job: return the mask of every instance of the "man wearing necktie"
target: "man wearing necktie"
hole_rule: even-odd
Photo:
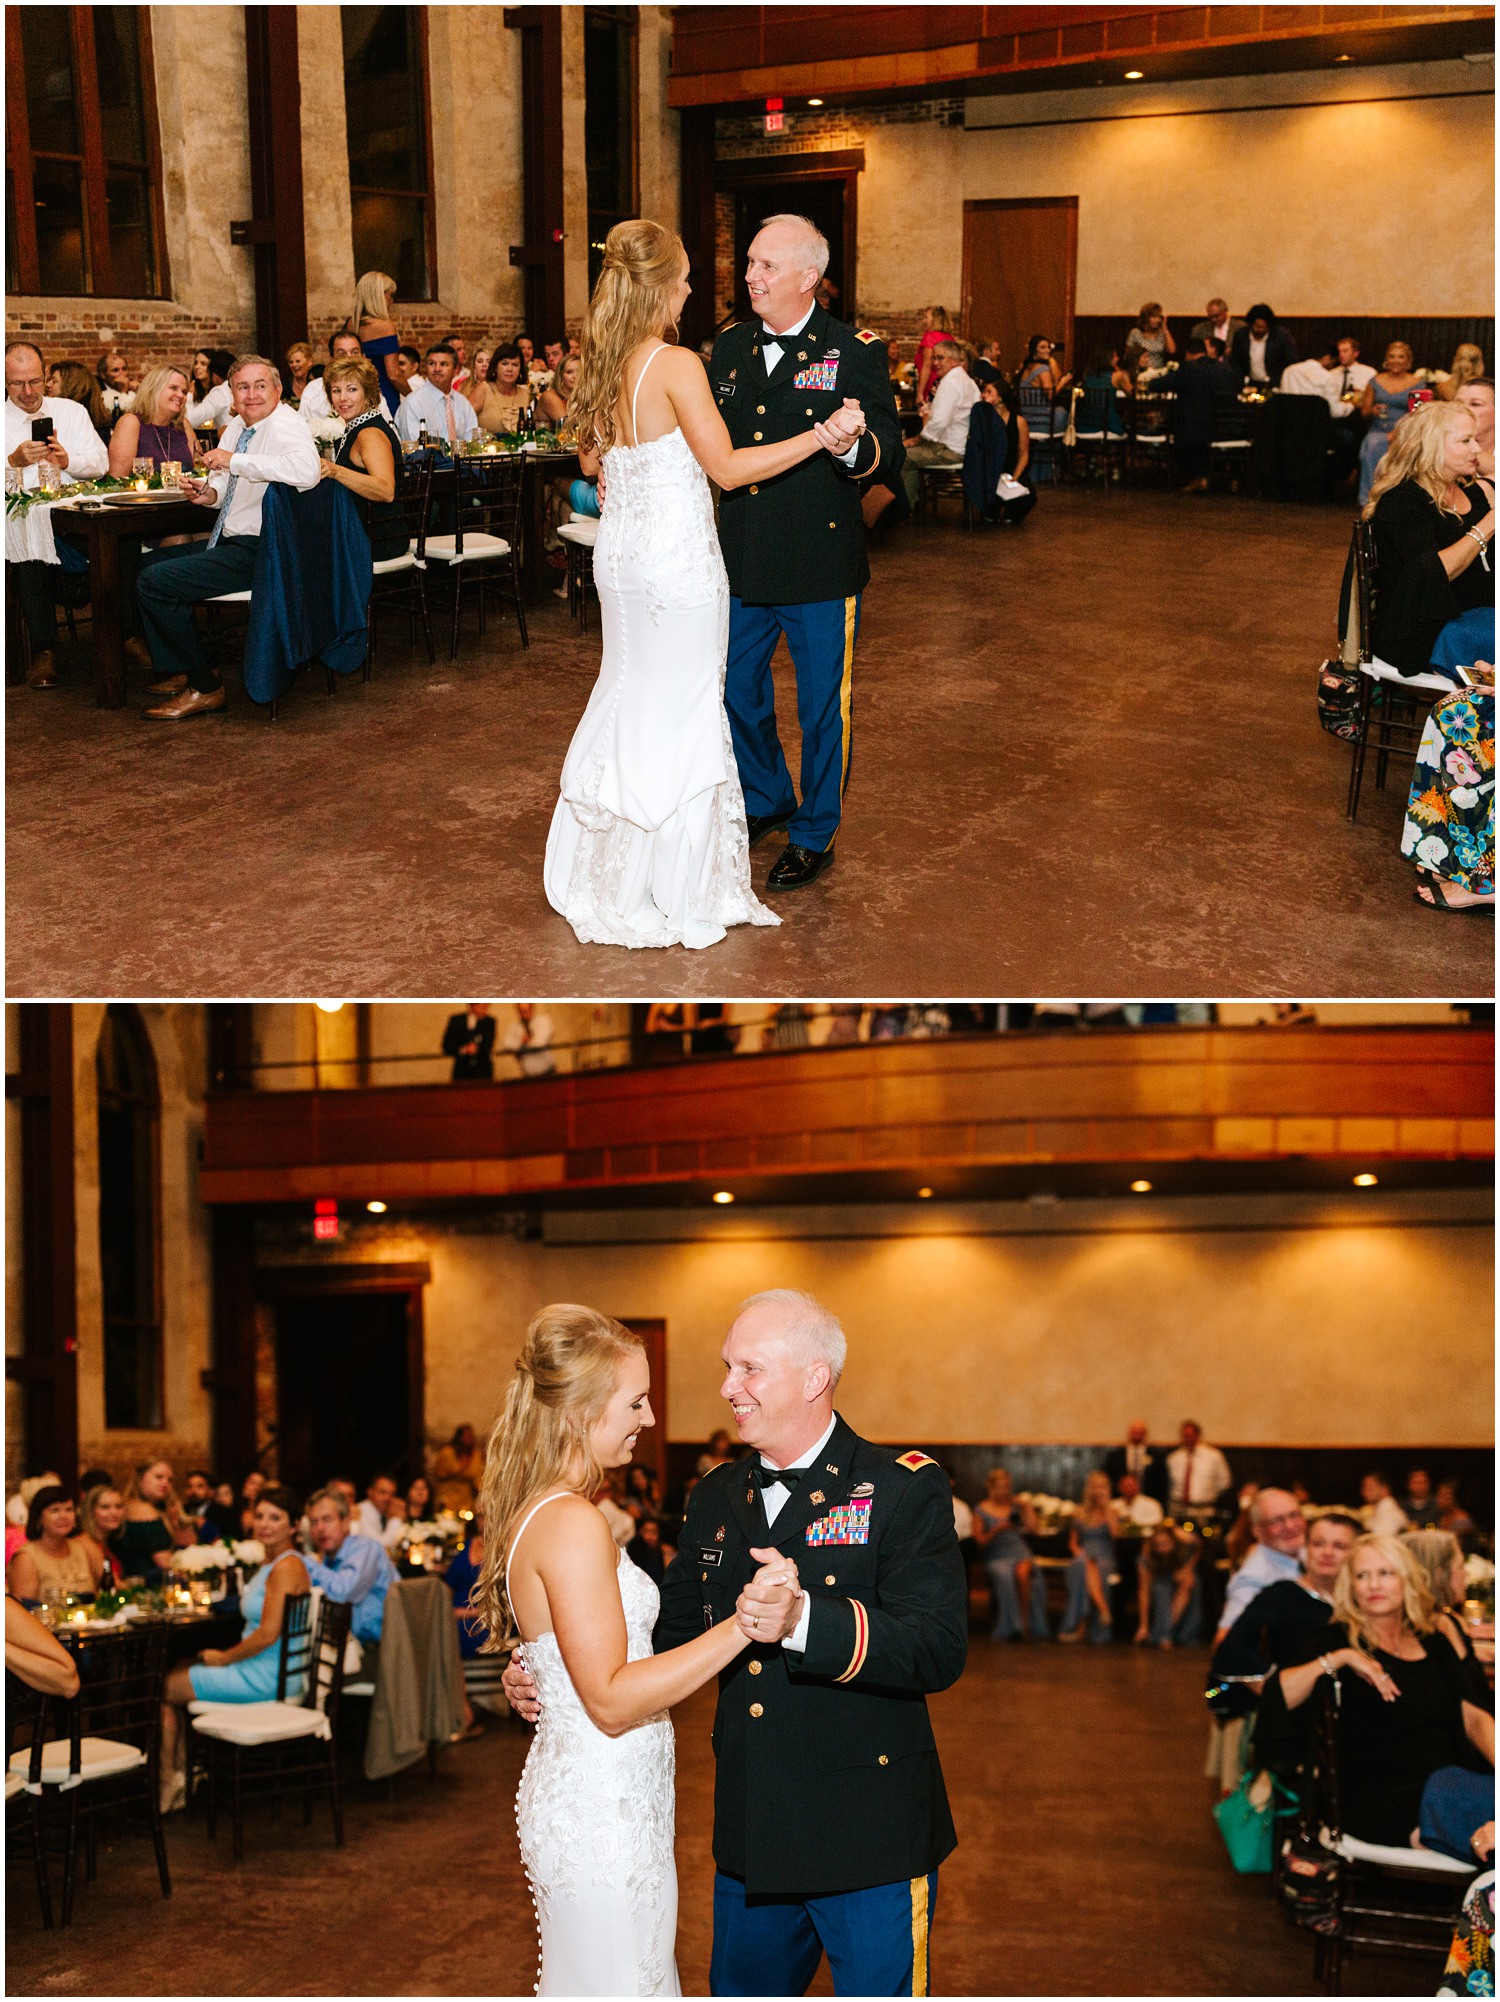
[[[424,379],[414,379],[409,394],[403,399],[394,424],[399,436],[407,442],[418,442],[424,426],[431,440],[447,443],[449,449],[474,437],[479,429],[478,417],[467,397],[453,390],[453,380],[459,357],[447,343],[438,343],[428,350],[424,360]]]
[[[1171,1506],[1173,1515],[1214,1513],[1221,1495],[1233,1484],[1227,1459],[1217,1447],[1203,1443],[1200,1426],[1194,1421],[1183,1421],[1180,1432],[1180,1445],[1167,1457]]]
[[[828,261],[828,242],[807,218],[778,215],[767,220],[748,248],[747,281],[754,318],[727,328],[716,340],[709,366],[711,387],[736,449],[785,438],[852,408],[867,427],[841,459],[824,452],[781,475],[722,495],[718,527],[731,596],[725,700],[752,845],[774,829],[785,828],[787,846],[767,877],[770,891],[810,885],[831,864],[851,762],[853,663],[862,592],[869,578],[861,488],[878,470],[880,483],[896,491],[904,454],[882,340],[832,318],[814,297]],[[793,658],[802,741],[800,802],[778,737],[771,662],[783,635]]]
[[[833,1409],[847,1344],[836,1318],[808,1294],[774,1289],[744,1302],[723,1345],[724,1395],[751,1457],[714,1468],[693,1489],[676,1558],[666,1573],[654,1648],[670,1650],[746,1607],[757,1637],[721,1676],[713,1740],[717,1761],[713,1845],[716,1869],[711,1987],[715,1995],[802,1995],[826,1952],[837,1995],[928,1994],[928,1947],[939,1865],[957,1843],[925,1699],[956,1681],[967,1656],[967,1585],[946,1475],[927,1455],[877,1446],[859,1437]],[[798,1588],[751,1587],[757,1570],[775,1558],[796,1558]],[[536,1715],[529,1678],[512,1666],[502,1681],[522,1715]]]
[[[182,487],[196,503],[218,510],[209,542],[186,550],[167,545],[142,556],[137,595],[154,676],[148,692],[163,699],[144,713],[152,720],[175,721],[224,709],[228,696],[216,671],[204,663],[192,608],[208,599],[251,587],[261,528],[261,511],[266,485],[279,480],[305,492],[319,485],[320,463],[316,446],[303,419],[281,402],[281,380],[277,368],[263,356],[245,355],[234,362],[229,378],[237,412],[223,430],[220,446],[206,455],[207,479],[183,478]]]

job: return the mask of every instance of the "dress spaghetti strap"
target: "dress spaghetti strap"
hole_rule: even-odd
[[[550,1501],[561,1498],[572,1491],[562,1490],[557,1493],[545,1496],[529,1510],[513,1538],[507,1558],[505,1572],[505,1582],[507,1601],[510,1596],[510,1574],[514,1556],[522,1534],[536,1513]]]
[[[639,373],[632,397],[631,418],[632,443],[638,446],[640,442],[637,420],[637,408],[639,392],[645,374],[658,354],[663,351],[666,344],[663,343],[651,352]]]

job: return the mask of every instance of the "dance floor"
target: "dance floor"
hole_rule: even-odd
[[[195,995],[768,994],[1427,996],[1492,992],[1494,938],[1487,922],[1419,908],[1397,842],[1410,761],[1349,827],[1342,811],[1349,752],[1316,728],[1314,669],[1331,646],[1348,515],[1223,497],[1050,491],[1022,532],[899,531],[877,551],[856,664],[854,760],[836,866],[810,889],[779,898],[780,931],[744,930],[702,955],[581,947],[542,897],[541,861],[561,760],[597,668],[598,630],[581,638],[553,599],[535,614],[528,654],[504,617],[433,670],[392,631],[372,682],[325,696],[319,674],[294,689],[274,727],[233,685],[231,714],[175,727],[146,724],[137,711],[95,711],[82,651],[68,659],[59,694],[8,689],[8,983],[12,996],[164,992]],[[780,847],[772,838],[753,857],[759,883]]]
[[[1175,1658],[1136,1650],[991,1645],[976,1638],[965,1677],[933,1707],[961,1845],[942,1870],[931,1960],[933,1992],[954,1995],[1298,1995],[1312,1990],[1311,1941],[1283,1925],[1264,1880],[1234,1876],[1208,1813],[1201,1651]],[[23,1844],[12,1862],[6,1915],[8,1994],[530,1995],[536,1970],[532,1908],[517,1854],[512,1804],[528,1736],[520,1725],[492,1725],[485,1739],[444,1752],[436,1781],[421,1769],[386,1792],[357,1786],[347,1805],[348,1847],[333,1851],[324,1809],[306,1831],[294,1810],[275,1826],[258,1809],[248,1828],[245,1865],[232,1868],[227,1829],[210,1845],[201,1820],[169,1823],[175,1897],[161,1907],[148,1840],[137,1835],[100,1854],[98,1881],[82,1888],[73,1929],[47,1935],[38,1926]],[[704,1692],[678,1711],[680,1970],[685,1994],[706,1994],[710,1944],[711,1693]],[[1433,1960],[1357,1955],[1345,1977],[1350,1993],[1433,1994],[1442,1966]],[[812,1992],[831,1993],[825,1965]]]

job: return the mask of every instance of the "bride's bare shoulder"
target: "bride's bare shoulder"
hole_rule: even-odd
[[[613,1536],[601,1511],[580,1494],[568,1493],[557,1496],[547,1507],[539,1510],[528,1529],[527,1541],[531,1543],[533,1563],[576,1554],[593,1556],[607,1548],[613,1550]]]

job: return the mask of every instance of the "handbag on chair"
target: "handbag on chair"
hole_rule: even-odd
[[[1272,1867],[1276,1797],[1278,1793],[1290,1800],[1293,1796],[1268,1772],[1246,1772],[1237,1789],[1218,1802],[1212,1810],[1235,1870],[1242,1874],[1270,1874]]]

